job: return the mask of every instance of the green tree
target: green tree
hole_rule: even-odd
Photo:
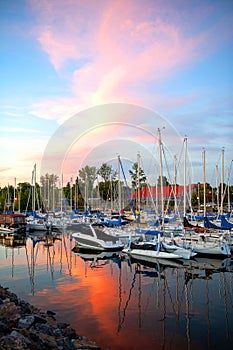
[[[8,185],[1,189],[0,201],[1,205],[1,210],[3,211],[12,210],[13,208],[14,189],[15,188],[11,185]]]
[[[93,191],[94,183],[97,178],[97,170],[95,166],[90,166],[86,165],[85,167],[79,170],[79,188],[82,194],[83,198],[85,198],[86,202],[86,208],[88,205],[88,198],[93,197]]]
[[[100,182],[98,185],[99,194],[102,199],[106,201],[106,200],[113,201],[118,198],[118,181],[108,181],[108,180],[104,182]]]
[[[41,203],[41,208],[42,206],[49,210],[53,209],[58,205],[59,199],[59,190],[57,186],[57,181],[58,183],[59,178],[58,176],[54,174],[50,174],[46,173],[45,175],[40,177],[41,187],[41,193],[43,201],[43,203]]]
[[[165,186],[169,186],[170,184],[166,176],[162,176],[162,185]],[[159,176],[157,181],[157,185],[160,186],[161,186],[161,176]]]
[[[103,163],[99,169],[98,168],[97,174],[105,181],[102,181],[98,183],[98,189],[100,197],[106,201],[107,200],[113,200],[117,198],[117,186],[118,182],[114,179],[116,179],[117,172],[113,170],[112,166],[111,165],[107,165],[107,163]]]
[[[113,170],[112,166],[108,165],[106,164],[108,163],[103,163],[99,169],[98,168],[97,174],[101,176],[103,178],[104,182],[115,180],[116,178],[117,173]]]
[[[132,169],[133,170],[129,170],[129,173],[131,177],[131,180],[132,188],[135,190],[139,188],[146,187],[146,181],[147,179],[145,174],[142,168],[138,166],[138,164],[137,162],[133,164]]]

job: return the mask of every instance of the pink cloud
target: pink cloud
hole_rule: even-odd
[[[38,1],[30,0],[32,7],[37,14],[38,21],[36,27],[37,37],[43,50],[47,53],[52,64],[61,76],[69,69],[70,85],[72,97],[64,97],[58,100],[42,101],[31,113],[50,119],[57,119],[60,123],[78,111],[94,105],[112,102],[128,102],[141,105],[149,104],[156,105],[178,105],[183,103],[183,99],[195,98],[194,95],[176,97],[171,100],[164,96],[151,95],[147,88],[148,83],[154,82],[156,84],[184,69],[196,64],[219,47],[230,38],[230,16],[218,16],[217,6],[209,4],[192,7],[184,2],[166,4],[162,1],[148,1],[147,6],[140,1],[129,0],[116,2],[103,0],[99,2],[74,0],[53,2],[46,0]]]
[[[81,90],[92,93],[109,94],[110,90],[117,95],[121,90],[124,83],[129,84],[142,79],[158,79],[167,74],[175,67],[180,66],[192,57],[198,43],[198,38],[185,38],[180,27],[176,26],[171,19],[163,19],[165,9],[158,11],[155,5],[152,9],[139,2],[132,1],[116,2],[108,2],[102,1],[99,9],[94,2],[66,1],[60,1],[52,3],[45,0],[39,3],[30,1],[39,10],[41,24],[37,27],[38,33],[38,39],[44,51],[47,52],[54,67],[58,70],[70,60],[84,59],[89,64],[78,67],[73,78],[77,93]],[[173,8],[173,19],[177,14]],[[89,88],[92,81],[92,89]]]

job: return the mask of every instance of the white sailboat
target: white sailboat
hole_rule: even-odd
[[[31,186],[31,190],[30,195],[32,199],[32,215],[30,215],[27,219],[27,230],[31,232],[34,231],[48,231],[51,227],[51,225],[46,221],[46,217],[42,216],[42,214],[38,215],[36,212],[36,201],[37,197],[36,188],[36,165],[35,163],[32,173]]]
[[[209,232],[205,233],[197,234],[185,235],[182,237],[175,237],[175,243],[187,249],[191,249],[195,252],[200,255],[217,256],[224,256],[226,257],[231,256],[230,246],[229,243],[222,234],[217,236],[213,233]],[[206,217],[206,197],[205,193],[206,189],[206,175],[205,162],[206,164],[205,150],[203,150],[203,168],[204,190],[204,217]]]
[[[157,240],[153,246],[152,242],[148,242],[148,249],[146,242],[142,242],[140,250],[140,243],[137,247],[131,248],[127,248],[123,249],[123,252],[128,254],[132,257],[138,259],[151,262],[154,261],[155,263],[157,259],[189,259],[193,256],[191,250],[184,249],[180,247],[176,246],[169,246],[169,244],[166,245],[170,247],[167,249],[163,246],[163,242],[161,242],[161,238],[160,233],[157,238]]]
[[[190,259],[193,255],[191,250],[188,250],[173,244],[167,244],[161,241],[161,234],[159,231],[154,241],[155,242],[151,241],[147,242],[142,240],[140,249],[140,242],[137,245],[129,243],[129,247],[123,250],[127,253],[131,256],[137,259],[141,259],[146,261],[150,261],[158,259]],[[162,146],[160,129],[158,129],[158,146],[160,165],[160,175],[161,197],[161,205],[162,219],[162,223],[161,227],[164,228],[164,212],[163,189],[163,185],[162,150]]]

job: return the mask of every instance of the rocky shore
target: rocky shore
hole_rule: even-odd
[[[9,291],[8,288],[4,288],[0,285],[0,350],[19,350],[23,349],[44,350],[55,349],[64,350],[74,350],[78,349],[91,350],[102,350],[95,342],[89,340],[85,337],[78,335],[75,330],[71,328],[69,324],[65,323],[57,322],[55,317],[55,313],[51,311],[47,311],[45,312],[18,298],[17,295]]]

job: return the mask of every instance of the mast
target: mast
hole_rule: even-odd
[[[54,179],[53,177],[52,188],[52,210],[54,214],[55,211],[55,184]]]
[[[218,169],[218,165],[216,165],[216,182],[217,196],[217,202],[218,214],[218,216],[220,211],[219,202],[219,185],[218,178],[219,174]]]
[[[222,165],[221,180],[221,201],[220,214],[223,215],[223,206],[224,194],[224,190],[223,186],[224,182],[224,148],[222,148]]]
[[[35,163],[34,168],[32,172],[32,179],[31,183],[32,189],[32,211],[35,212],[35,195],[36,197],[35,191],[36,175],[36,165]]]
[[[70,183],[70,208],[72,212],[72,189],[73,183],[73,179],[71,176]]]
[[[138,153],[137,156],[137,194],[138,210],[140,216],[140,153]]]
[[[200,184],[198,181],[198,198],[197,196],[198,204],[198,211],[200,214]]]
[[[228,179],[227,186],[228,186],[227,191],[228,195],[227,193],[228,197],[228,213],[230,213],[231,209],[230,194],[230,179],[231,171],[233,160],[231,160],[230,166],[228,170]]]
[[[18,211],[20,214],[21,210],[21,184],[19,184],[18,200]]]
[[[13,201],[13,212],[14,214],[15,206],[15,201],[16,197],[15,199],[16,195],[16,178],[14,178],[14,186]]]
[[[61,210],[62,213],[63,209],[63,173],[61,176],[61,183],[60,196]]]
[[[49,212],[50,206],[50,184],[49,177],[48,175],[47,184],[47,209]]]
[[[122,207],[121,204],[121,190],[120,175],[120,157],[118,154],[118,204],[119,212],[120,212]]]
[[[184,191],[183,198],[184,196],[183,205],[184,206],[183,209],[184,215],[182,216],[186,217],[186,171],[187,155],[187,137],[185,137],[184,140]]]
[[[162,148],[161,137],[161,132],[159,128],[158,129],[158,149],[159,153],[160,169],[160,184],[161,198],[161,202],[162,220],[162,228],[164,225],[164,201],[163,184],[163,174],[162,157],[162,153],[161,146]]]
[[[178,212],[177,201],[177,185],[176,187],[177,179],[177,158],[175,154],[174,156],[174,208],[176,213]]]
[[[77,205],[77,177],[74,184],[74,207],[76,213]]]
[[[206,163],[205,165],[206,161],[205,154],[205,148],[203,151],[203,187],[204,185],[203,191],[203,195],[204,199],[203,197],[204,213],[204,217],[206,217]]]

